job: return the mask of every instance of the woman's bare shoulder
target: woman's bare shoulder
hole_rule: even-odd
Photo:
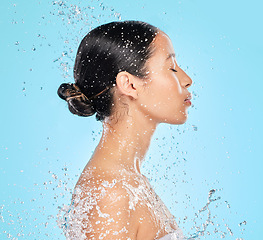
[[[94,167],[95,168],[86,168],[82,173],[76,185],[75,189],[81,189],[81,192],[85,193],[85,192],[89,191],[98,192],[104,189],[111,190],[109,189],[115,190],[119,189],[121,184],[121,180],[120,176],[116,173],[102,170]]]
[[[125,195],[125,191],[122,187],[122,181],[113,175],[107,174],[109,173],[103,173],[94,171],[90,171],[88,172],[82,173],[82,175],[78,181],[76,185],[74,193],[74,197],[78,196],[79,198],[83,200],[88,198],[93,200],[94,201],[101,201],[100,202],[110,200],[105,196],[118,195]]]
[[[83,171],[76,185],[76,188],[81,188],[83,192],[86,189],[97,191],[95,190],[102,190],[100,189],[105,188],[109,189],[114,188],[111,190],[119,190],[117,191],[123,192],[123,188],[126,186],[135,187],[133,188],[139,187],[139,186],[144,184],[144,180],[143,175],[132,173],[123,169],[117,170],[104,170],[100,168],[92,167],[88,167]]]
[[[77,214],[78,222],[81,217],[82,230],[89,239],[98,239],[103,232],[105,239],[109,239],[112,236],[118,236],[118,238],[126,238],[135,239],[138,228],[138,221],[136,213],[136,210],[131,202],[131,198],[129,190],[125,186],[123,179],[114,174],[92,171],[90,171],[83,174],[77,184],[74,192],[73,199],[74,210]]]

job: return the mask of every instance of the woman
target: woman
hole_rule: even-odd
[[[74,70],[75,84],[63,83],[58,90],[58,95],[68,102],[69,111],[80,116],[90,116],[96,113],[96,119],[102,121],[103,125],[102,137],[91,158],[84,169],[76,185],[72,200],[71,207],[65,217],[64,230],[68,239],[128,239],[132,240],[177,239],[183,239],[183,235],[172,215],[152,188],[147,178],[139,170],[149,146],[151,138],[156,128],[159,123],[182,124],[187,121],[187,110],[190,105],[191,93],[186,89],[192,85],[192,80],[176,63],[174,50],[170,39],[164,32],[149,24],[138,21],[124,21],[122,22],[113,22],[99,26],[87,34],[80,44],[76,58]]]

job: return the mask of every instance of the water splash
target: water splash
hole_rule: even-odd
[[[158,229],[165,229],[165,232],[172,233],[177,225],[174,217],[169,211],[160,198],[156,194],[147,180],[140,175],[129,172],[125,170],[121,170],[119,174],[121,177],[112,179],[112,181],[105,181],[102,173],[99,178],[95,178],[95,174],[90,168],[88,172],[84,173],[85,177],[84,177],[88,184],[81,185],[77,185],[74,192],[71,204],[68,206],[65,205],[59,209],[59,213],[57,217],[57,222],[60,228],[62,228],[64,233],[67,238],[72,238],[85,239],[85,235],[89,233],[94,233],[94,229],[93,216],[97,216],[101,219],[94,224],[97,225],[113,223],[116,218],[116,215],[122,214],[121,210],[118,212],[103,212],[98,203],[106,197],[108,198],[112,198],[110,205],[113,205],[125,196],[127,196],[130,202],[128,202],[130,214],[132,214],[135,209],[143,205],[148,209],[147,212],[152,219],[153,223],[158,224]],[[116,193],[112,196],[110,189],[112,189],[116,186],[124,191],[120,196]],[[111,232],[106,232],[100,239],[107,239],[107,235]],[[114,231],[114,235],[117,235],[124,230]],[[157,238],[161,232],[160,230],[156,234]],[[128,223],[123,223],[123,227],[130,224]],[[143,222],[145,218],[143,215],[141,221]]]
[[[213,224],[213,222],[211,220],[211,215],[210,204],[213,202],[217,201],[221,199],[221,197],[219,196],[215,198],[213,198],[213,196],[217,190],[218,191],[220,190],[212,189],[211,189],[208,194],[208,199],[206,205],[201,209],[200,209],[196,215],[196,219],[197,218],[199,217],[200,213],[208,211],[207,212],[207,218],[203,224],[201,225],[203,226],[195,226],[195,227],[197,231],[188,238],[189,239],[194,239],[204,235],[206,231],[209,224]]]

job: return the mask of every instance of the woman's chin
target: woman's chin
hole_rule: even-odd
[[[183,116],[179,118],[168,119],[164,119],[164,121],[162,122],[175,125],[180,125],[184,124],[187,120],[188,116],[186,115],[184,116]]]

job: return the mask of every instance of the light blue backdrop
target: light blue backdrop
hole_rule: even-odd
[[[1,88],[0,179],[0,239],[65,239],[56,223],[59,207],[70,202],[70,193],[82,170],[99,140],[102,128],[101,123],[95,121],[95,117],[83,118],[72,115],[68,110],[65,102],[58,98],[56,91],[61,82],[72,82],[72,69],[77,47],[83,36],[92,28],[107,22],[119,20],[142,20],[157,26],[168,34],[173,42],[178,63],[187,72],[194,82],[189,90],[193,93],[193,104],[189,111],[189,119],[184,125],[176,126],[161,124],[156,131],[143,168],[143,173],[149,177],[157,192],[175,216],[180,226],[188,237],[205,229],[200,239],[259,239],[262,234],[262,159],[262,103],[261,93],[263,85],[262,64],[263,42],[261,9],[263,5],[261,0],[247,1],[170,0],[157,1],[147,0],[121,1],[117,0],[95,1],[44,1],[20,0],[20,1],[2,1],[0,18],[1,32],[0,44],[1,58]]]

